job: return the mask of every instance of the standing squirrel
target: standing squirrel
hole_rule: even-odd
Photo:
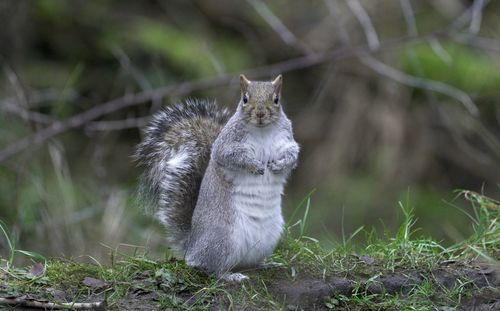
[[[228,109],[219,109],[215,103],[203,100],[189,100],[166,108],[155,115],[146,130],[144,139],[138,146],[134,156],[139,165],[145,168],[140,185],[141,196],[167,230],[167,241],[177,254],[184,256],[188,265],[198,267],[230,282],[239,282],[247,277],[240,273],[231,273],[231,271],[258,266],[273,252],[281,236],[284,223],[281,210],[281,197],[286,180],[292,169],[296,167],[299,147],[293,137],[291,122],[284,113],[281,102],[282,75],[270,82],[249,81],[244,75],[240,75],[241,97],[234,115],[230,119]]]

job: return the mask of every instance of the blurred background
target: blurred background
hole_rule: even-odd
[[[284,76],[283,103],[301,147],[300,163],[287,186],[283,210],[291,222],[303,216],[306,205],[296,208],[312,192],[306,232],[329,246],[361,228],[393,232],[401,220],[398,200],[414,207],[420,233],[449,245],[465,238],[471,232],[470,219],[471,207],[455,195],[455,189],[469,189],[498,199],[500,190],[500,2],[484,0],[394,0],[376,1],[362,0],[268,1],[192,0],[106,1],[20,0],[0,2],[0,219],[10,231],[18,247],[51,256],[92,256],[100,260],[108,259],[109,247],[126,251],[136,245],[148,249],[152,256],[164,254],[163,229],[137,206],[134,197],[140,172],[130,158],[135,145],[141,140],[141,130],[151,114],[164,106],[188,97],[210,98],[234,110],[239,97],[238,75],[243,72],[251,79],[267,80],[282,72]],[[0,255],[6,256],[7,244],[0,235]],[[355,240],[362,245],[363,235],[357,235]]]

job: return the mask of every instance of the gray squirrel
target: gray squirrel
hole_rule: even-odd
[[[146,130],[144,139],[137,148],[133,158],[145,169],[140,182],[140,196],[145,204],[151,207],[155,215],[167,230],[167,242],[178,256],[184,256],[188,265],[200,268],[229,282],[240,282],[248,277],[240,273],[231,272],[262,265],[266,257],[273,252],[282,234],[284,222],[281,210],[281,198],[286,180],[292,170],[297,164],[299,147],[293,137],[291,122],[286,116],[281,105],[282,75],[270,82],[250,81],[240,74],[241,97],[235,113],[230,117],[228,109],[219,109],[214,102],[203,100],[193,100],[167,107],[155,114]]]

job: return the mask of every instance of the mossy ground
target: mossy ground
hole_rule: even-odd
[[[500,206],[497,201],[469,192],[463,193],[475,206],[476,215],[471,216],[475,231],[474,235],[459,244],[445,248],[433,240],[417,236],[413,227],[415,221],[410,209],[401,204],[405,219],[396,235],[379,237],[373,232],[369,232],[365,248],[354,247],[351,243],[353,235],[362,234],[360,230],[333,249],[326,250],[314,239],[304,235],[308,206],[302,220],[288,227],[282,242],[268,261],[269,267],[244,272],[251,280],[240,284],[227,284],[186,265],[183,261],[168,259],[161,261],[149,259],[146,254],[125,255],[112,250],[112,265],[103,266],[99,263],[85,264],[70,259],[52,259],[47,261],[39,255],[11,248],[11,258],[0,259],[0,298],[20,298],[45,302],[86,302],[105,301],[108,310],[209,309],[224,309],[277,310],[281,309],[398,310],[443,310],[468,309],[472,306],[498,307],[500,296],[499,287],[500,230],[498,224]],[[15,268],[12,264],[13,256],[20,253],[32,258],[34,265],[26,268]]]

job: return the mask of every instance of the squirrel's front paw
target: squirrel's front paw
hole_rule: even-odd
[[[264,175],[265,171],[265,165],[261,163],[260,163],[256,165],[252,168],[251,172],[255,174],[262,175]]]
[[[283,171],[285,167],[284,162],[283,160],[272,160],[268,162],[268,168],[274,173],[279,173]]]

